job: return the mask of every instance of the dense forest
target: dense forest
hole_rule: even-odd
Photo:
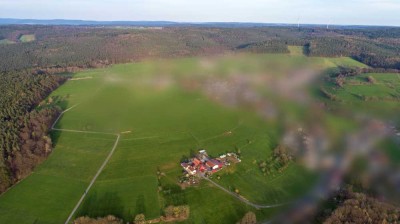
[[[393,223],[398,223],[400,220],[400,209],[393,205],[380,201],[373,197],[365,193],[354,191],[352,185],[347,185],[336,191],[325,203],[324,209],[321,209],[312,223],[323,223],[327,224],[340,223],[386,223],[384,224]]]
[[[0,99],[0,147],[0,151],[1,155],[0,160],[0,192],[5,191],[9,186],[28,175],[32,169],[46,157],[50,152],[52,147],[51,140],[48,134],[49,129],[52,123],[59,113],[60,109],[50,106],[44,107],[40,110],[35,108],[43,99],[63,82],[64,78],[60,76],[48,75],[36,75],[23,72],[15,72],[13,73],[2,73],[0,76],[0,88],[2,92]]]
[[[231,51],[249,51],[259,53],[288,53],[287,45],[293,45],[304,46],[304,52],[310,56],[326,56],[333,57],[348,56],[374,67],[389,68],[400,68],[400,28],[376,28],[340,29],[306,28],[274,27],[242,28],[169,27],[161,29],[124,27],[115,28],[76,26],[0,26],[0,38],[8,41],[0,45],[0,71],[11,71],[27,69],[44,69],[55,72],[65,69],[74,70],[82,68],[103,66],[113,63],[136,61],[146,58],[163,57],[174,57],[216,54]],[[35,35],[36,41],[22,43],[20,37],[27,34]]]

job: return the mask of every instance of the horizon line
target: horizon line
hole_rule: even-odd
[[[160,20],[107,20],[85,19],[77,19],[55,18],[50,19],[24,18],[18,18],[0,17],[0,20],[21,20],[44,21],[69,21],[101,23],[107,23],[130,22],[156,22],[169,23],[185,25],[186,24],[190,25],[190,24],[194,25],[211,24],[255,24],[276,25],[298,25],[298,23],[274,22],[267,22],[245,21],[203,21],[199,22],[187,21]],[[300,23],[300,25],[323,26],[347,26],[370,27],[390,27],[399,28],[400,25],[389,25],[355,24],[336,24],[314,23]],[[23,23],[17,24],[19,23],[0,24],[1,25],[69,25],[67,24],[41,24]],[[89,23],[84,25],[90,25]]]

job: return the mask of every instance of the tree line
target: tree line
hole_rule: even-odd
[[[20,34],[34,34],[37,41],[26,43],[6,44],[0,44],[0,71],[19,71],[25,69],[45,69],[56,70],[61,68],[73,70],[92,67],[104,66],[109,64],[136,61],[146,58],[162,57],[166,58],[215,54],[232,51],[247,51],[259,53],[289,53],[287,46],[292,45],[303,46],[305,54],[309,56],[320,56],[333,57],[348,56],[373,67],[400,69],[400,28],[343,29],[301,28],[301,29],[285,27],[251,28],[221,28],[171,27],[158,30],[126,28],[113,28],[74,26],[0,26],[0,37],[4,39],[13,40]]]
[[[0,73],[0,88],[2,92],[0,96],[0,192],[5,191],[8,187],[29,174],[33,168],[45,158],[51,152],[52,146],[51,139],[48,135],[49,129],[52,123],[60,112],[59,108],[52,106],[47,106],[40,109],[35,108],[43,99],[62,83],[66,79],[60,76],[48,75],[34,75],[23,72]]]

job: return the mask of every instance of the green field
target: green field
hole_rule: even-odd
[[[29,34],[25,35],[22,35],[19,39],[20,41],[24,43],[27,42],[31,42],[36,40],[36,36],[33,34]]]
[[[6,39],[1,39],[0,42],[0,44],[13,44],[16,42]]]
[[[288,49],[290,53],[290,55],[299,56],[303,55],[304,47],[302,46],[288,46]]]
[[[400,93],[398,88],[397,88],[400,84],[400,76],[397,74],[373,74],[366,74],[360,75],[356,77],[348,78],[346,80],[346,84],[344,88],[343,93],[341,93],[344,98],[349,97],[344,95],[347,94],[351,95],[355,95],[357,94],[361,96],[374,97],[380,98],[390,96],[395,97]],[[368,75],[372,77],[377,81],[374,83],[369,83],[367,79]]]
[[[79,214],[105,215],[119,208],[124,208],[115,213],[129,220],[139,209],[137,205],[138,200],[144,200],[144,210],[147,218],[157,218],[160,214],[160,209],[164,207],[162,196],[157,192],[158,184],[156,173],[158,168],[163,172],[167,173],[167,179],[171,179],[171,183],[177,183],[177,177],[181,172],[179,162],[183,155],[189,155],[190,150],[195,150],[204,147],[212,154],[222,153],[228,150],[233,151],[235,146],[244,142],[246,138],[255,136],[255,132],[270,132],[265,124],[260,126],[262,121],[250,113],[226,109],[209,101],[203,96],[196,93],[187,93],[175,87],[160,91],[156,91],[138,84],[130,74],[122,74],[128,71],[146,69],[141,65],[120,65],[112,68],[112,72],[121,71],[118,75],[108,75],[109,70],[98,72],[97,77],[89,80],[75,81],[76,85],[73,89],[74,93],[79,91],[80,82],[104,82],[100,86],[96,96],[87,96],[89,100],[77,98],[77,102],[81,100],[85,102],[66,114],[58,125],[62,128],[84,130],[96,130],[112,132],[133,131],[129,134],[123,135],[116,152],[96,183],[88,199],[94,202],[86,202]],[[95,207],[91,210],[89,204],[96,204],[97,200],[110,194],[118,196],[115,204],[111,204],[102,211]],[[215,218],[215,222],[237,215],[234,209],[228,209],[229,213],[222,213]],[[237,129],[237,133],[227,138],[215,137],[238,126],[240,120],[243,124]],[[235,200],[228,195],[215,189],[216,193],[215,200]],[[270,151],[269,142],[260,142],[260,146],[264,146],[265,152]],[[213,211],[206,211],[210,213],[199,213],[198,217],[213,216]],[[198,198],[196,194],[192,195],[188,194],[186,198]],[[258,138],[269,137],[264,134]],[[71,93],[71,102],[75,94]],[[191,205],[195,201],[187,201]],[[257,127],[256,131],[250,128]]]
[[[369,113],[372,115],[387,119],[392,118],[399,120],[395,115],[398,110],[398,104],[400,100],[400,78],[399,74],[389,73],[368,73],[346,78],[344,85],[341,89],[332,83],[326,83],[325,86],[331,93],[338,97],[339,102],[336,102],[337,106],[355,110],[361,110]],[[376,83],[371,83],[368,81],[367,77],[373,77]]]
[[[36,168],[32,174],[0,197],[0,223],[60,223],[64,221],[81,196],[92,177],[104,159],[115,140],[115,136],[69,133],[62,133],[56,132],[52,135],[56,145],[55,149],[46,162]]]
[[[113,214],[130,221],[135,214],[144,212],[147,218],[158,218],[162,209],[173,201],[185,203],[190,206],[191,214],[187,223],[234,223],[250,210],[255,212],[260,220],[267,218],[280,209],[256,210],[246,205],[219,189],[204,181],[198,186],[175,192],[171,195],[166,195],[159,191],[159,187],[177,186],[178,177],[182,172],[179,164],[182,157],[189,156],[190,151],[205,148],[213,156],[229,151],[234,151],[239,148],[242,152],[242,162],[233,167],[234,172],[222,171],[219,182],[228,189],[234,187],[239,189],[244,197],[255,203],[268,204],[287,202],[294,199],[309,188],[315,180],[315,176],[294,163],[281,173],[266,177],[262,175],[254,161],[269,158],[278,140],[276,126],[272,123],[267,122],[250,110],[229,108],[212,101],[199,91],[187,91],[181,86],[182,81],[191,76],[202,77],[209,75],[218,75],[222,77],[237,72],[249,74],[269,71],[268,65],[277,61],[286,65],[297,65],[301,63],[311,63],[320,68],[334,67],[338,65],[351,66],[361,65],[349,58],[329,59],[282,55],[238,55],[214,60],[214,66],[201,66],[204,61],[195,58],[116,65],[103,69],[90,70],[74,74],[73,78],[50,95],[65,99],[57,103],[64,109],[78,105],[63,115],[55,128],[116,133],[130,132],[121,135],[121,139],[113,156],[95,183],[76,215],[102,216]],[[60,223],[65,221],[114,143],[115,135],[69,133],[57,131],[53,133],[55,148],[50,157],[27,178],[0,197],[0,222],[11,223]],[[165,174],[158,181],[157,170]],[[232,131],[232,135],[223,135],[228,131]]]

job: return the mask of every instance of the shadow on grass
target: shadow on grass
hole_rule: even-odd
[[[61,131],[57,131],[53,130],[50,132],[50,136],[52,141],[52,145],[53,149],[57,146],[58,141],[62,133]]]
[[[136,209],[135,213],[138,214],[145,214],[146,212],[145,203],[145,199],[144,195],[139,195],[136,200]]]
[[[108,215],[112,215],[120,218],[124,218],[124,209],[121,198],[114,192],[108,192],[101,194],[96,193],[98,192],[93,192],[87,196],[77,213],[76,217],[87,216],[92,218],[103,217]]]

